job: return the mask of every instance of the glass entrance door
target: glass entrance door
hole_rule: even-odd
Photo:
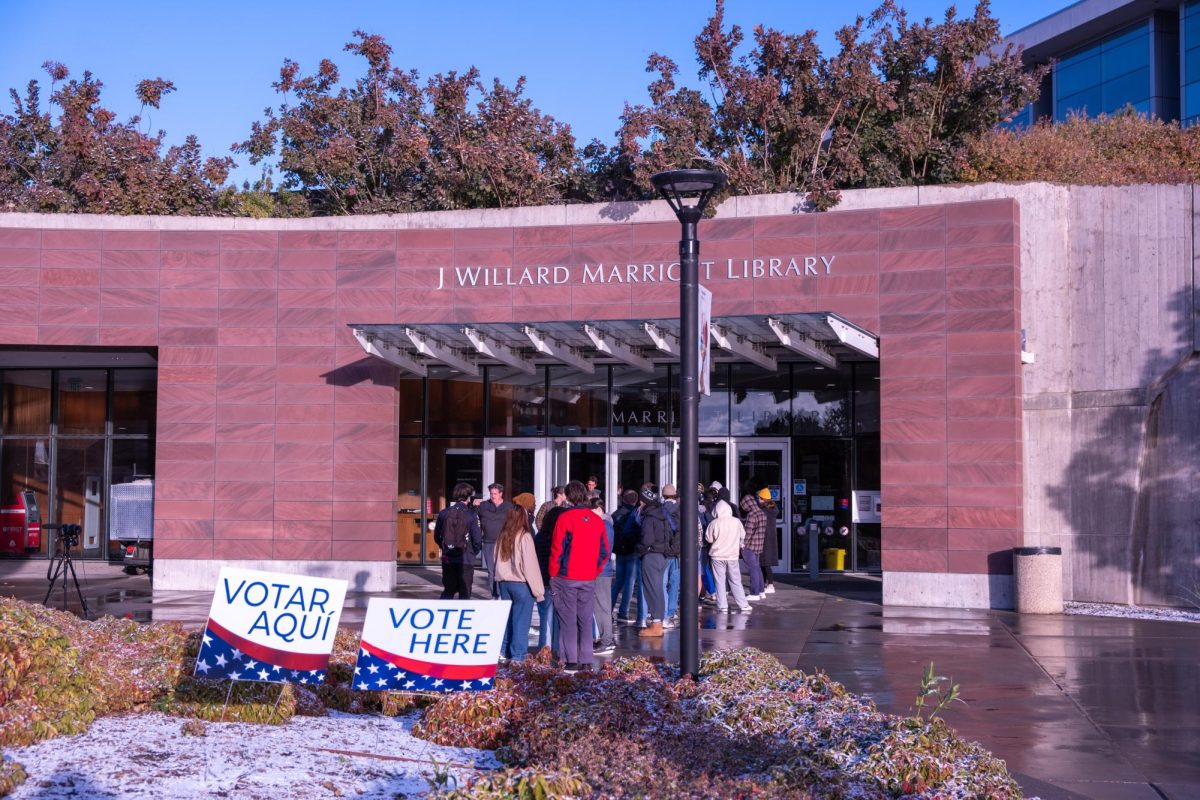
[[[484,457],[483,486],[479,488],[481,496],[487,497],[486,487],[494,483],[501,483],[505,488],[505,497],[511,500],[524,493],[530,493],[538,503],[547,498],[548,490],[546,474],[545,443],[544,439],[502,439],[490,438],[484,440]]]
[[[747,494],[756,494],[764,488],[768,489],[776,509],[775,531],[768,531],[768,536],[774,536],[778,563],[775,567],[776,571],[800,570],[806,554],[797,553],[793,561],[790,538],[784,535],[790,528],[789,477],[789,443],[785,440],[767,440],[755,439],[735,439],[736,461],[736,491],[731,494],[739,501]]]
[[[629,489],[638,490],[644,483],[653,482],[661,486],[672,481],[668,442],[652,440],[614,440],[610,458],[609,475],[615,477],[615,485],[604,493],[606,508],[616,508],[620,492]]]

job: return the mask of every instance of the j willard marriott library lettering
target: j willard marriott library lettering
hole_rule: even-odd
[[[346,578],[356,590],[387,591],[404,565],[438,562],[430,524],[460,481],[547,501],[552,487],[593,476],[606,505],[645,481],[679,484],[680,423],[679,223],[662,201],[622,207],[576,206],[368,217],[272,220],[0,214],[0,496],[3,557],[45,560],[63,523],[82,527],[77,558],[124,562],[129,570],[151,569],[155,589],[208,589],[223,565]],[[780,508],[775,532],[781,574],[841,570],[881,574],[885,604],[1010,607],[1014,546],[1061,546],[1067,599],[1177,605],[1194,583],[1196,384],[1195,204],[1192,186],[1093,188],[1027,184],[850,191],[831,213],[795,213],[793,195],[733,197],[699,224],[701,283],[711,294],[709,393],[699,400],[699,484],[728,487],[734,497],[766,489]]]
[[[452,275],[457,287],[558,285],[576,282],[583,284],[679,282],[679,262],[653,264],[583,264],[581,274],[567,266],[541,266],[517,268],[481,267],[455,267]],[[714,265],[730,280],[757,278],[832,274],[834,257],[808,257],[738,259],[730,258],[721,266],[712,261],[701,261],[699,265],[704,280],[712,280]],[[438,289],[446,288],[446,268],[439,268]]]

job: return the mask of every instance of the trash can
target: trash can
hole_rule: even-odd
[[[830,570],[844,571],[845,567],[845,558],[848,550],[841,548],[827,548],[823,551],[825,569]]]
[[[1015,608],[1018,613],[1041,614],[1061,614],[1063,610],[1062,569],[1062,550],[1058,547],[1014,547]]]

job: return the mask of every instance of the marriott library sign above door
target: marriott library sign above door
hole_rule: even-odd
[[[579,267],[564,266],[494,267],[483,266],[439,268],[437,289],[479,287],[513,287],[573,284],[641,284],[679,282],[679,262],[660,262],[656,263],[585,263]],[[773,277],[777,278],[831,275],[836,256],[794,256],[787,258],[730,258],[720,261],[700,260],[700,269],[704,279],[722,278],[732,280]]]

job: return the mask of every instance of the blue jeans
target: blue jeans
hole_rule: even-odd
[[[510,613],[500,653],[514,661],[522,661],[528,653],[528,642],[534,599],[527,583],[523,581],[503,581],[498,583],[500,599],[511,601]]]
[[[635,584],[638,607],[639,622],[646,618],[646,603],[641,578],[641,570],[640,559],[636,554],[617,555],[616,568],[616,575],[612,583],[612,605],[617,607],[619,598],[618,616],[622,618],[628,618],[630,605],[633,598]]]
[[[678,611],[680,596],[680,558],[667,558],[666,571],[664,575],[664,588],[666,599],[666,618],[673,617]]]
[[[539,627],[538,646],[539,650],[548,645],[551,647],[553,654],[557,656],[559,652],[559,631],[556,624],[552,600],[552,595],[550,583],[546,581],[544,595],[544,599],[536,604],[539,617]]]

